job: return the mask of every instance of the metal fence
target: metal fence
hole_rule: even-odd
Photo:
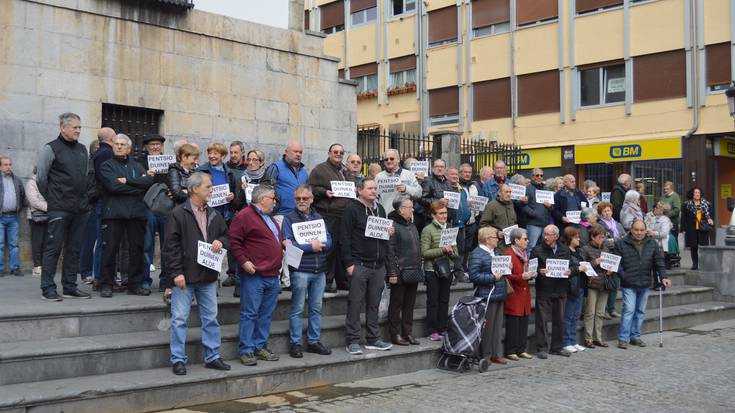
[[[498,142],[470,137],[462,137],[460,145],[460,158],[462,163],[467,163],[472,165],[474,174],[477,175],[484,165],[492,167],[497,160],[502,160],[506,163],[508,176],[515,174],[520,168],[523,163],[523,155],[521,152],[521,147],[516,145],[499,143]]]
[[[357,153],[362,157],[363,163],[363,171],[366,176],[368,167],[372,163],[378,163],[383,167],[383,157],[388,149],[398,149],[402,161],[408,158],[415,158],[419,160],[432,160],[441,158],[441,143],[438,137],[424,136],[399,132],[382,131],[377,129],[370,129],[358,130],[357,137]]]

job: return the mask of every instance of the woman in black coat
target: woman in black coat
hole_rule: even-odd
[[[200,153],[198,148],[190,144],[184,144],[178,151],[176,155],[178,162],[169,166],[167,181],[167,185],[171,193],[171,197],[176,205],[184,203],[188,199],[187,182],[189,177],[194,172]]]
[[[692,270],[698,270],[698,246],[703,245],[709,245],[710,232],[714,229],[713,213],[711,204],[704,197],[701,188],[694,187],[687,192],[687,199],[682,208],[682,214],[681,223],[682,231],[685,232],[685,246],[691,249],[692,266]]]

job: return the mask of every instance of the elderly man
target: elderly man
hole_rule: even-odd
[[[433,163],[431,176],[425,178],[422,185],[423,189],[421,199],[421,203],[425,211],[425,223],[431,222],[431,218],[429,214],[431,204],[435,201],[440,201],[446,208],[447,201],[444,197],[444,191],[452,191],[452,185],[445,175],[446,171],[446,162],[441,159],[436,159]],[[454,210],[449,209],[448,223],[454,223]],[[420,231],[422,228],[417,227]]]
[[[247,202],[245,192],[247,188],[243,188],[244,184],[246,185],[247,181],[244,177],[248,168],[248,164],[245,158],[245,151],[244,144],[238,140],[230,142],[229,151],[229,158],[225,165],[234,179],[233,189],[234,197],[237,200],[231,204],[231,210],[233,218]],[[231,252],[232,251],[228,251],[228,259],[227,278],[221,285],[225,287],[234,286],[233,297],[240,297],[239,284],[238,265]]]
[[[627,349],[629,344],[645,348],[646,344],[641,340],[641,330],[644,319],[648,295],[651,287],[658,288],[671,286],[670,280],[666,277],[664,259],[662,252],[654,238],[646,237],[646,223],[641,220],[636,220],[632,225],[630,233],[615,242],[614,253],[622,257],[618,271],[623,294],[623,305],[618,343],[618,348]]]
[[[388,249],[388,240],[366,235],[368,217],[386,218],[385,210],[377,201],[377,185],[373,179],[367,178],[358,185],[358,199],[350,202],[344,213],[340,244],[342,261],[350,278],[350,286],[346,322],[346,350],[349,354],[358,355],[362,353],[359,343],[361,336],[361,326],[360,313],[365,307],[366,331],[366,349],[389,350],[393,345],[381,341],[378,314],[379,305],[389,264],[387,259]],[[395,232],[392,226],[388,230],[389,237]]]
[[[378,181],[389,178],[395,177],[399,177],[399,183],[395,186],[395,190],[391,192],[385,192],[381,194],[380,199],[381,204],[388,214],[393,211],[393,201],[396,197],[408,195],[412,198],[416,198],[420,197],[422,193],[422,189],[415,176],[410,170],[401,168],[400,163],[400,153],[395,149],[388,149],[385,154],[384,159],[384,164],[385,170],[377,174],[376,179]]]
[[[93,183],[88,177],[88,157],[86,147],[78,142],[81,131],[80,117],[73,113],[65,113],[59,116],[60,132],[58,138],[41,147],[37,162],[37,183],[41,193],[48,203],[48,240],[43,256],[41,287],[44,301],[61,301],[54,279],[58,260],[63,248],[64,260],[62,274],[63,296],[69,298],[91,298],[89,294],[78,289],[76,283],[76,276],[79,269],[79,253],[85,223],[89,214],[89,197],[93,190]]]
[[[460,254],[463,254],[463,266],[467,270],[470,254],[476,248],[478,227],[481,212],[470,210],[470,216],[465,223],[464,238],[462,241],[465,247],[460,248]],[[478,196],[480,190],[472,179],[473,170],[471,164],[465,163],[460,165],[458,186],[462,194],[462,200],[466,200],[471,196]]]
[[[475,185],[479,195],[484,185],[493,178],[493,169],[489,166],[483,166],[480,170],[478,175],[474,181],[474,185]]]
[[[212,182],[210,176],[203,173],[194,173],[187,181],[189,200],[175,207],[170,214],[166,229],[165,243],[162,253],[163,260],[174,276],[171,303],[171,312],[170,357],[173,373],[177,375],[185,375],[187,358],[185,350],[187,327],[193,298],[195,296],[201,322],[201,343],[204,349],[205,367],[218,370],[230,370],[230,366],[224,363],[219,352],[221,341],[220,326],[217,319],[217,280],[220,272],[197,263],[199,241],[211,244],[211,252],[216,253],[229,248],[229,241],[226,225],[222,216],[206,204],[212,192]]]
[[[351,153],[347,158],[347,164],[346,164],[349,174],[349,179],[353,181],[356,185],[364,179],[363,168],[363,164],[360,155],[356,153]]]
[[[495,161],[493,170],[494,172],[494,179],[490,179],[486,182],[484,184],[480,192],[480,195],[487,197],[491,200],[495,199],[497,195],[500,185],[506,183],[507,173],[507,166],[504,160],[500,160]]]
[[[619,176],[617,180],[617,184],[615,185],[611,193],[611,202],[613,206],[613,217],[616,221],[620,222],[620,214],[624,203],[625,197],[626,192],[632,188],[633,180],[632,176],[624,173]]]
[[[316,211],[323,217],[329,233],[337,234],[341,225],[341,217],[350,198],[337,197],[332,190],[332,181],[349,181],[350,174],[348,170],[342,163],[344,155],[344,147],[336,142],[329,147],[327,160],[314,168],[309,175],[308,182],[312,189]],[[349,288],[347,282],[338,252],[338,246],[333,247],[327,252],[327,272],[325,284],[327,292],[337,292],[332,283],[334,279],[337,288],[345,290]]]
[[[456,237],[458,255],[454,260],[454,277],[453,284],[458,281],[465,282],[469,282],[469,276],[468,269],[464,256],[469,252],[466,247],[466,225],[471,219],[474,220],[473,214],[469,206],[468,199],[468,193],[463,190],[460,180],[458,168],[453,167],[447,168],[447,177],[452,187],[452,191],[460,194],[459,208],[453,209],[455,218],[454,221],[454,226],[458,228],[457,239]]]
[[[322,220],[321,216],[312,206],[314,197],[308,185],[300,185],[295,192],[295,197],[297,208],[284,218],[283,225],[284,243],[292,245],[302,250],[303,254],[298,268],[291,267],[291,277],[292,295],[289,322],[290,340],[289,353],[292,358],[302,358],[302,320],[305,301],[308,293],[308,323],[306,352],[327,355],[331,354],[331,350],[325,347],[320,341],[320,327],[322,300],[325,284],[325,272],[327,268],[327,254],[333,247],[331,231],[326,229],[326,242],[316,239],[303,243],[298,242],[293,225]]]
[[[527,219],[526,226],[529,240],[527,250],[529,254],[539,241],[543,232],[543,228],[551,222],[553,205],[546,201],[542,204],[536,203],[536,191],[541,190],[546,190],[544,179],[544,171],[539,168],[534,168],[532,172],[531,183],[526,188],[526,194],[528,201],[523,205],[522,209]]]
[[[0,156],[0,206],[2,210],[0,217],[0,254],[3,254],[5,240],[7,240],[9,252],[9,267],[11,275],[20,276],[24,275],[20,272],[19,250],[18,244],[19,222],[18,217],[25,204],[25,196],[24,187],[20,179],[12,173],[12,160],[8,157]],[[4,258],[0,256],[0,277],[4,275]]]
[[[535,323],[535,338],[537,349],[537,356],[541,359],[546,359],[549,346],[549,338],[548,321],[552,322],[552,333],[550,346],[551,354],[569,357],[571,353],[563,349],[564,310],[566,301],[566,296],[569,285],[568,277],[571,271],[567,270],[562,278],[557,275],[551,276],[547,269],[547,259],[571,260],[571,251],[563,244],[558,242],[559,234],[559,228],[553,225],[547,225],[543,231],[543,243],[537,245],[532,251],[531,258],[538,258],[538,275],[535,286],[536,290]]]
[[[252,202],[237,215],[230,226],[230,237],[233,255],[245,273],[241,278],[239,353],[242,364],[249,366],[257,365],[257,360],[276,361],[280,358],[271,352],[266,347],[270,332],[272,314],[276,307],[280,290],[279,275],[283,257],[283,237],[278,223],[270,216],[274,209],[276,195],[272,186],[258,185],[252,191]]]
[[[563,186],[554,196],[554,204],[552,214],[556,225],[562,230],[571,223],[565,214],[569,211],[581,211],[583,207],[588,207],[588,202],[585,196],[576,186],[576,179],[572,174],[563,175]]]
[[[118,134],[113,141],[113,158],[103,163],[100,172],[100,178],[103,188],[103,201],[105,205],[102,217],[102,239],[105,246],[102,259],[101,296],[105,298],[112,298],[116,257],[123,235],[127,236],[130,260],[129,264],[128,295],[150,296],[150,289],[143,287],[143,271],[144,261],[143,246],[148,209],[142,200],[148,188],[153,184],[153,171],[146,172],[142,165],[129,156],[132,145],[130,138],[123,134]]]
[[[503,229],[510,227],[517,224],[517,219],[514,207],[511,198],[511,189],[509,185],[504,184],[499,187],[496,199],[486,205],[480,221],[480,228],[490,226],[495,228],[500,232],[498,247],[502,252],[508,247],[502,234]]]

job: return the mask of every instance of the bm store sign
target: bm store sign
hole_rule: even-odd
[[[587,145],[580,145],[575,147],[576,163],[579,164],[602,163],[610,163],[626,161],[651,160],[664,159],[674,159],[681,158],[681,138],[671,138],[643,141],[621,142],[614,143]]]

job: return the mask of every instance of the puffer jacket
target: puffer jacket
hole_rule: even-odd
[[[504,276],[497,280],[492,272],[492,255],[484,249],[479,246],[471,252],[469,267],[469,275],[470,281],[475,285],[475,297],[486,297],[490,294],[489,302],[505,301],[507,295],[506,290]],[[499,255],[498,251],[494,252]]]
[[[613,253],[622,257],[618,272],[621,282],[621,288],[649,288],[658,284],[658,280],[666,277],[666,271],[663,254],[657,243],[654,239],[647,237],[643,239],[642,251],[640,254],[636,248],[631,233],[615,242]]]
[[[193,174],[194,170],[186,171],[178,162],[169,166],[167,181],[166,183],[172,195],[172,198],[175,204],[181,204],[188,200],[187,187],[187,182],[189,177]]]
[[[421,205],[425,208],[426,217],[428,222],[432,219],[430,211],[430,207],[433,202],[444,198],[444,191],[457,191],[452,188],[451,182],[445,176],[439,177],[432,175],[433,176],[426,177],[422,185]],[[448,208],[448,223],[453,223],[456,210]]]
[[[389,239],[389,249],[388,258],[389,268],[388,275],[396,275],[400,274],[401,269],[416,269],[421,268],[421,241],[417,230],[413,222],[405,220],[397,211],[393,211],[387,216],[394,221],[395,234]]]
[[[441,237],[442,227],[435,221],[433,221],[425,226],[421,234],[421,254],[424,260],[424,269],[427,271],[433,271],[433,260],[445,256],[443,251],[439,244]],[[453,268],[453,258],[459,257],[458,250],[456,245],[452,247],[452,253],[449,260],[450,268]]]
[[[284,218],[282,227],[283,237],[291,241],[293,245],[301,249],[303,253],[299,267],[296,269],[290,266],[291,271],[314,273],[326,272],[327,268],[327,256],[329,251],[333,245],[333,238],[327,229],[327,240],[326,245],[320,252],[314,252],[313,248],[311,244],[301,244],[297,243],[292,228],[292,224],[318,220],[323,219],[312,206],[309,213],[305,214],[297,209],[295,209]]]

